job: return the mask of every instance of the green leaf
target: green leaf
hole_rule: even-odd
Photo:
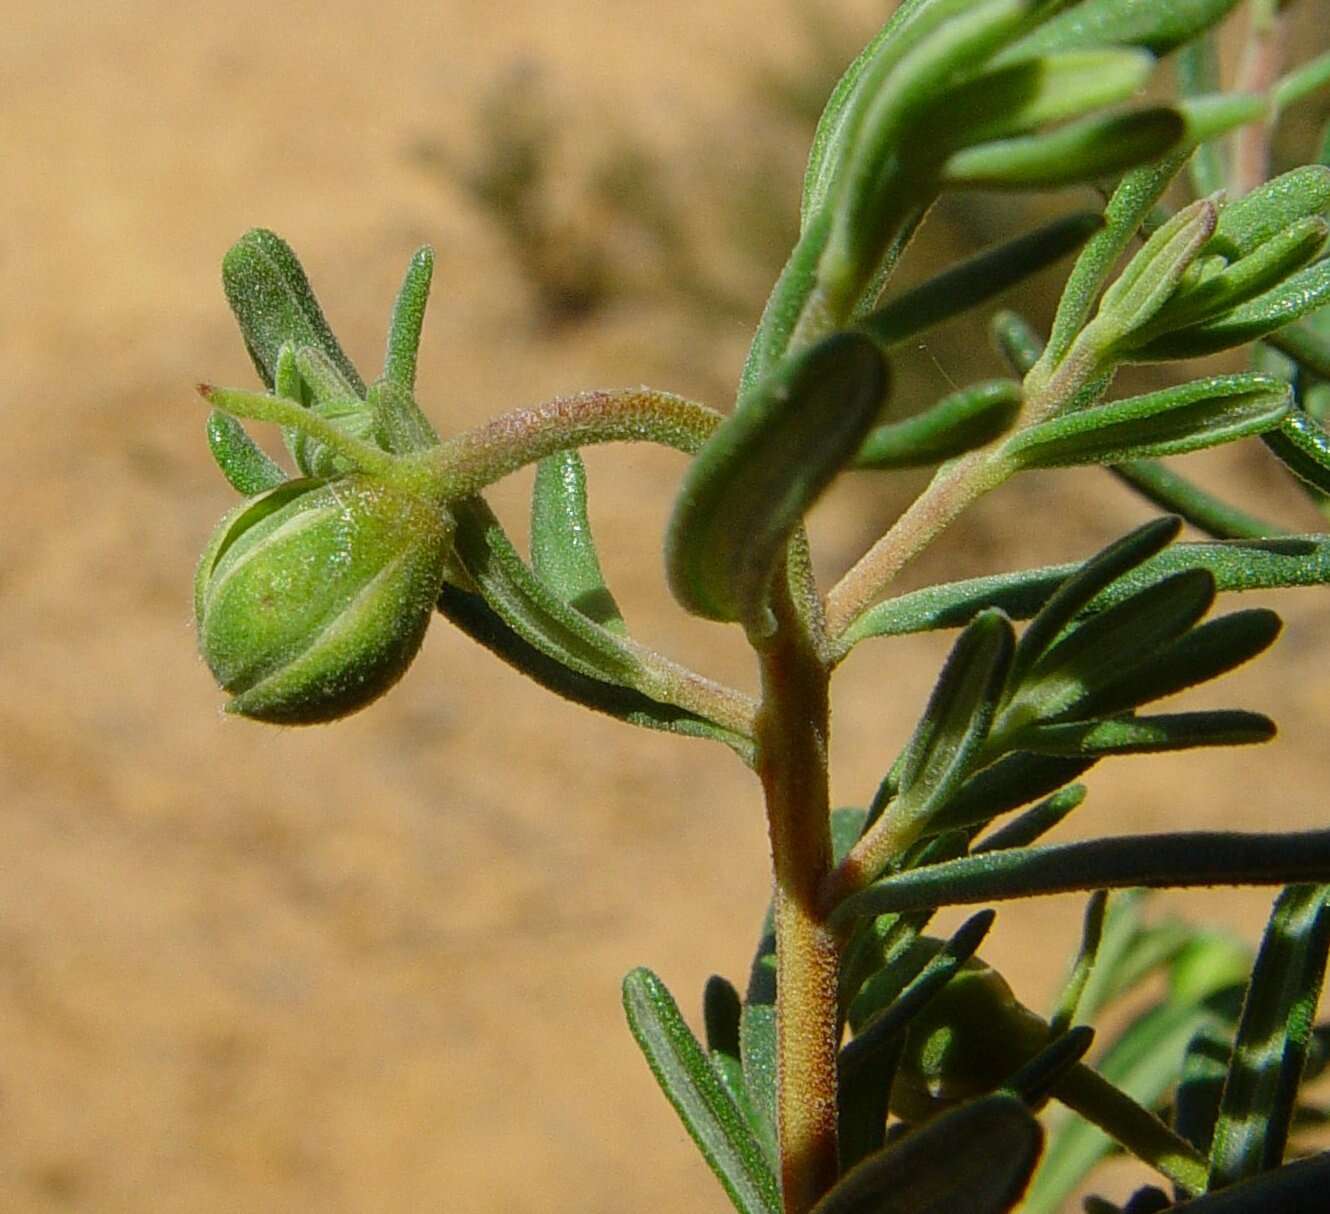
[[[836,334],[792,359],[758,385],[736,413],[723,422],[689,467],[667,532],[666,560],[670,586],[679,602],[692,613],[720,621],[740,621],[760,635],[771,627],[766,599],[772,576],[804,514],[858,450],[878,414],[887,390],[887,369],[874,344],[861,334]]]
[[[847,1170],[883,1145],[892,1082],[909,1023],[946,984],[977,949],[995,919],[994,913],[986,910],[969,918],[886,1007],[872,1017],[838,1053],[839,1090],[838,1095],[840,1156],[842,1168]]]
[[[266,386],[272,387],[278,354],[284,344],[315,347],[331,359],[359,397],[364,394],[365,384],[333,336],[301,265],[292,250],[279,236],[265,229],[252,229],[233,245],[223,259],[223,283],[227,299],[238,322],[248,350]]]
[[[1038,1123],[1018,1097],[996,1093],[962,1106],[916,1129],[899,1142],[876,1153],[852,1170],[814,1207],[813,1214],[959,1214],[999,1214],[1014,1209],[1027,1184],[1041,1150],[1043,1134]]]
[[[1250,1180],[1173,1207],[1180,1214],[1277,1214],[1324,1214],[1327,1187],[1330,1183],[1330,1151],[1296,1161],[1274,1171],[1265,1173]]]
[[[1207,569],[1214,577],[1218,591],[1243,591],[1330,584],[1330,538],[1314,535],[1173,545],[1105,590],[1087,610],[1092,613],[1104,610],[1144,587],[1182,569]],[[869,637],[896,635],[938,628],[963,626],[982,610],[996,606],[1015,619],[1030,618],[1078,566],[1061,565],[940,585],[892,599],[864,613],[844,634],[844,650]]]
[[[1063,582],[1043,606],[1022,635],[1017,647],[1011,671],[1011,686],[1016,687],[1059,637],[1103,590],[1159,552],[1176,538],[1181,526],[1179,519],[1166,517],[1152,520],[1119,539],[1090,558],[1073,574]]]
[[[1323,250],[1330,227],[1321,217],[1308,217],[1297,222],[1219,272],[1205,277],[1193,287],[1186,284],[1169,299],[1144,329],[1131,337],[1134,344],[1188,325],[1205,322],[1266,292],[1306,265]]]
[[[1013,1074],[1003,1086],[1018,1096],[1036,1112],[1054,1094],[1054,1090],[1083,1057],[1093,1042],[1095,1034],[1093,1028],[1084,1025],[1054,1033],[1051,1042]]]
[[[1214,578],[1204,570],[1180,572],[1144,588],[1139,593],[1079,625],[1033,662],[1005,712],[997,731],[1018,730],[1027,722],[1083,718],[1082,705],[1104,687],[1115,686],[1124,663],[1148,659],[1156,650],[1186,633],[1210,609],[1215,593]]]
[[[1165,5],[1152,0],[1084,0],[1045,23],[1009,51],[1009,57],[1108,45],[1136,45],[1163,56],[1221,22],[1236,5],[1237,0],[1172,0]]]
[[[1330,492],[1330,436],[1322,426],[1301,410],[1295,409],[1286,415],[1278,427],[1264,433],[1261,438],[1283,464],[1304,482],[1320,492]]]
[[[740,1214],[780,1214],[781,1203],[778,1184],[761,1151],[703,1051],[677,1010],[677,1006],[660,979],[648,970],[639,967],[623,980],[623,1002],[631,1029],[661,1087]]]
[[[1004,456],[1019,468],[1071,466],[1094,463],[1117,463],[1133,459],[1186,453],[1261,433],[1279,424],[1292,405],[1290,386],[1273,378],[1249,373],[1230,376],[1217,376],[1055,418],[1016,433],[1002,448]]]
[[[886,347],[893,346],[989,300],[1010,287],[1043,270],[1077,248],[1103,226],[1103,219],[1094,213],[1082,212],[1066,216],[1014,239],[989,248],[898,296],[860,321],[858,327]]]
[[[1235,612],[1200,625],[1159,650],[1132,656],[1118,673],[1077,702],[1072,713],[1080,719],[1112,716],[1219,677],[1263,652],[1278,636],[1283,623],[1275,612],[1261,608]]]
[[[1136,886],[1180,888],[1210,885],[1282,885],[1330,878],[1330,830],[1268,834],[1200,831],[1100,839],[1089,842],[991,852],[893,874],[844,901],[832,916],[835,923],[845,923],[862,916],[1071,892]]]
[[[703,1004],[707,1049],[712,1052],[725,1053],[737,1059],[740,1053],[739,1030],[742,1002],[734,985],[720,975],[712,975],[705,984]]]
[[[904,0],[849,66],[833,90],[819,120],[811,146],[801,205],[801,232],[807,229],[813,216],[819,214],[839,177],[868,103],[897,62],[926,35],[965,10],[973,0]]]
[[[953,85],[1030,25],[1032,5],[1031,0],[975,0],[936,24],[908,50],[865,73],[855,108],[854,129],[843,149],[836,194],[829,202],[834,215],[830,236],[818,270],[819,285],[837,305],[854,304],[871,281],[902,219],[918,202],[919,189],[905,188],[900,167],[909,156],[928,157],[927,143],[911,141],[920,120]]]
[[[1073,784],[1048,797],[975,845],[971,852],[976,855],[984,853],[1028,846],[1057,825],[1084,801],[1087,791],[1085,785]]]
[[[1138,49],[1096,48],[1048,55],[996,66],[951,90],[922,125],[916,136],[937,146],[957,148],[1030,133],[1047,124],[1064,121],[1128,99],[1145,85],[1154,67],[1154,57]]]
[[[531,554],[534,573],[566,603],[612,633],[626,634],[622,615],[603,578],[587,512],[586,471],[578,451],[568,450],[539,461],[533,492],[531,522]]]
[[[1053,792],[1085,772],[1096,760],[1092,757],[1067,758],[1017,753],[1005,756],[972,776],[931,821],[931,828],[938,830],[954,830],[986,823],[1003,814]],[[1062,816],[1075,806],[1059,803],[1045,807],[1045,813]]]
[[[1282,526],[1257,517],[1211,494],[1156,460],[1129,460],[1109,467],[1109,471],[1155,505],[1178,516],[1191,525],[1217,539],[1255,539],[1289,534]],[[1266,431],[1263,438],[1278,430]]]
[[[755,1002],[750,995],[741,1015],[740,1030],[742,1069],[746,1087],[759,1124],[758,1137],[766,1156],[774,1169],[779,1158],[777,1139],[778,1061],[777,1023],[774,1003]]]
[[[570,669],[590,677],[634,688],[641,673],[640,664],[618,639],[562,600],[555,592],[529,570],[510,543],[494,515],[477,496],[457,502],[453,508],[457,518],[455,549],[466,571],[490,605],[524,639]]]
[[[1266,342],[1321,379],[1330,379],[1330,334],[1325,333],[1317,322],[1327,315],[1324,311],[1301,322],[1290,325],[1279,331],[1268,335]],[[1319,385],[1304,394],[1304,405],[1315,417],[1316,411],[1311,408],[1310,395],[1325,385]]]
[[[951,394],[920,414],[902,421],[877,427],[868,435],[855,460],[855,468],[883,470],[936,464],[993,441],[1009,428],[1021,406],[1021,387],[1016,381],[998,380],[975,384]]]
[[[1055,188],[1114,174],[1164,155],[1183,138],[1186,128],[1183,117],[1174,109],[1155,107],[1119,114],[1098,114],[1071,122],[1049,132],[994,141],[960,150],[946,159],[939,178],[949,188],[1023,190],[1037,188]]]
[[[1174,1102],[1174,1124],[1179,1133],[1208,1156],[1232,1051],[1232,1033],[1215,1025],[1206,1025],[1197,1030],[1187,1047],[1182,1064],[1180,1080]]]
[[[1018,314],[1012,311],[1005,310],[995,313],[990,323],[990,334],[995,345],[1014,371],[1023,378],[1035,365],[1043,350],[1043,342],[1030,324]]]
[[[1248,256],[1261,246],[1310,216],[1320,215],[1330,209],[1330,166],[1308,165],[1290,171],[1263,184],[1222,208],[1216,230],[1205,250],[1205,254],[1218,253],[1231,261]]]
[[[404,389],[408,394],[414,390],[418,351],[434,266],[434,252],[429,246],[421,246],[411,258],[395,302],[390,322],[382,378]]]
[[[1195,1003],[1163,1002],[1137,1017],[1099,1060],[1096,1067],[1097,1073],[1143,1107],[1155,1105],[1177,1076],[1183,1050],[1199,1026],[1214,1022],[1214,1013]],[[1061,1214],[1066,1200],[1093,1165],[1111,1151],[1111,1142],[1104,1132],[1087,1121],[1076,1119],[1062,1124],[1051,1136],[1048,1150],[1026,1198],[1021,1214]]]
[[[1103,932],[1108,895],[1107,890],[1093,892],[1088,902],[1084,916],[1081,943],[1070,973],[1061,991],[1049,1022],[1050,1032],[1055,1036],[1064,1033],[1075,1024],[1081,997],[1096,963]]]
[[[1160,715],[1116,720],[1041,725],[1022,732],[1018,741],[1021,746],[1037,753],[1074,756],[1086,755],[1099,756],[1158,753],[1191,748],[1251,744],[1269,741],[1276,732],[1274,723],[1262,714],[1233,710]]]
[[[402,384],[388,379],[381,379],[369,387],[367,399],[374,421],[374,436],[383,448],[395,454],[404,455],[426,450],[439,444],[437,433],[415,401],[409,389]]]
[[[1004,687],[1014,648],[1014,634],[1007,617],[997,612],[978,615],[956,642],[937,681],[924,714],[904,754],[899,776],[900,793],[887,812],[902,823],[917,823],[920,831],[932,828],[931,816],[946,804],[966,777],[984,744]]]
[[[1153,339],[1131,350],[1126,356],[1133,362],[1148,362],[1200,357],[1263,337],[1330,303],[1330,259],[1317,262],[1284,280],[1275,288],[1213,320],[1177,330]]]
[[[214,458],[229,483],[238,491],[247,496],[254,496],[275,488],[288,479],[285,471],[273,461],[255,444],[239,421],[218,410],[211,410],[207,423],[207,439]]]
[[[1330,52],[1321,54],[1281,77],[1272,90],[1274,104],[1277,111],[1282,111],[1301,100],[1330,85]]]
[[[1214,200],[1202,199],[1189,205],[1156,229],[1117,279],[1104,292],[1093,327],[1096,333],[1102,332],[1095,345],[1116,353],[1117,349],[1153,320],[1176,291],[1214,230],[1218,219],[1218,208]]]
[[[1105,210],[1105,228],[1089,240],[1069,275],[1060,300],[1044,357],[1050,367],[1060,364],[1092,314],[1101,289],[1187,157],[1183,151],[1175,151],[1156,162],[1133,169],[1124,176],[1112,195]]]
[[[1216,1191],[1282,1164],[1330,949],[1330,889],[1322,885],[1300,885],[1286,889],[1276,901],[1252,973],[1234,1043],[1231,1062],[1214,1131],[1209,1189]]]
[[[445,583],[438,605],[439,612],[471,638],[541,686],[567,700],[631,724],[655,730],[718,741],[731,748],[749,767],[755,761],[752,740],[691,712],[623,685],[582,675],[546,653],[502,619],[481,596]]]

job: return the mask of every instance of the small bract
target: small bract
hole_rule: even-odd
[[[440,592],[453,526],[440,504],[360,473],[331,480],[304,479],[288,482],[239,506],[222,520],[200,562],[195,581],[195,609],[201,653],[221,686],[232,695],[226,711],[274,723],[305,724],[331,721],[365,707],[399,680],[419,649]]]

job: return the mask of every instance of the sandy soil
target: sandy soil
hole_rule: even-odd
[[[719,748],[629,730],[551,700],[440,623],[406,682],[373,712],[331,729],[281,732],[225,720],[190,633],[189,586],[195,555],[233,496],[208,460],[194,381],[252,382],[216,281],[219,255],[249,225],[273,226],[297,244],[350,351],[371,366],[399,269],[417,243],[434,242],[440,260],[420,379],[427,408],[448,429],[567,390],[647,381],[724,403],[753,315],[689,315],[674,298],[635,288],[578,325],[541,326],[509,247],[471,195],[421,160],[425,145],[470,163],[483,154],[475,103],[518,63],[539,64],[560,132],[559,214],[586,210],[576,187],[609,134],[636,139],[687,203],[707,265],[751,296],[752,264],[730,268],[715,213],[753,151],[787,138],[791,123],[754,100],[765,72],[803,63],[800,24],[760,3],[509,3],[504,21],[478,0],[294,3],[37,5],[11,7],[0,87],[0,141],[8,155],[0,224],[0,473],[9,489],[0,541],[3,701],[0,707],[0,1208],[13,1211],[355,1212],[720,1211],[723,1202],[621,1027],[617,982],[633,964],[651,963],[692,1011],[708,972],[742,973],[768,885],[759,803],[741,767]],[[1292,627],[1274,654],[1210,700],[1277,711],[1284,733],[1268,751],[1120,765],[1097,775],[1078,831],[1211,824],[1310,826],[1324,820],[1326,694],[1309,674],[1330,655],[1321,591],[1281,598]],[[684,621],[664,596],[657,543],[680,466],[671,456],[618,451],[590,459],[603,556],[635,630],[740,684],[753,677],[735,635]],[[1106,480],[1047,477],[1012,488],[978,510],[917,578],[1083,555],[1149,512]],[[915,718],[946,642],[935,636],[870,649],[848,666],[837,703],[837,798],[863,799]],[[1073,899],[1003,913],[989,955],[1036,1006],[1052,991],[1080,911]],[[815,531],[828,573],[851,559],[900,505],[903,490],[856,481],[819,511]],[[1256,453],[1199,461],[1196,467],[1309,529],[1317,519]],[[935,394],[976,338],[944,336],[905,367],[906,381]],[[1269,902],[1264,893],[1194,898],[1196,914],[1252,932]],[[788,216],[794,185],[745,200]],[[521,534],[522,484],[495,495]],[[868,30],[874,5],[858,3],[845,28]]]

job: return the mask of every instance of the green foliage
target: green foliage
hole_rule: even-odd
[[[1285,1162],[1307,1106],[1302,1089],[1328,1054],[1314,1020],[1329,947],[1330,832],[1172,832],[1045,843],[1086,797],[1080,777],[1105,758],[1266,741],[1275,724],[1252,709],[1150,706],[1218,679],[1273,644],[1281,622],[1263,606],[1206,618],[1220,593],[1330,584],[1330,535],[1296,535],[1194,485],[1161,459],[1253,437],[1323,505],[1330,492],[1330,169],[1310,163],[1263,182],[1252,177],[1280,113],[1330,81],[1324,55],[1254,91],[1224,91],[1216,45],[1234,0],[904,0],[831,92],[807,160],[798,237],[757,325],[730,416],[646,387],[558,398],[442,440],[414,395],[433,254],[414,254],[391,314],[382,376],[367,386],[338,343],[292,250],[270,231],[248,232],[223,259],[224,289],[266,392],[206,387],[209,448],[243,502],[224,518],[199,565],[195,595],[201,652],[238,713],[289,724],[329,720],[362,707],[405,673],[434,610],[542,687],[631,724],[724,743],[758,774],[766,804],[776,886],[744,993],[715,975],[703,995],[704,1047],[657,976],[638,968],[623,983],[628,1023],[660,1085],[736,1209],[746,1214],[1054,1213],[1116,1143],[1169,1183],[1087,1209],[1232,1214],[1322,1208],[1330,1156]],[[669,588],[688,612],[742,627],[758,670],[757,700],[680,664],[630,635],[596,552],[582,446],[652,441],[690,456],[664,544]],[[895,592],[895,576],[973,502],[1028,470],[1105,465],[1167,512],[1085,560]],[[934,628],[961,630],[909,737],[901,739],[867,808],[829,810],[830,677],[861,641]],[[989,324],[1015,379],[972,376],[941,401],[890,401],[889,355],[1075,253],[1047,338],[1011,310]],[[945,940],[924,934],[939,909],[1072,892],[1089,895],[1083,938],[1049,1018],[1032,1011],[977,952],[998,916],[983,909]],[[1105,186],[1103,213],[1072,213],[897,289],[892,277],[943,190],[1054,188],[1077,182]],[[559,234],[540,207],[551,125],[508,113],[473,189],[504,222],[558,309],[591,307],[602,285],[594,254],[554,273]],[[878,474],[936,464],[932,481],[827,594],[818,588],[804,519],[844,470]],[[1206,930],[1143,918],[1141,887],[1283,886],[1253,968],[1242,946]],[[1195,368],[1144,394],[1114,393],[1124,364],[1192,359],[1254,341],[1253,370]],[[535,464],[529,560],[518,551],[483,494],[495,479]],[[295,475],[261,452],[240,419],[280,426]],[[1091,1026],[1126,997],[1144,1004],[1107,1042]],[[1154,60],[1177,51],[1180,98],[1169,101]],[[1195,195],[1175,206],[1170,188],[1186,167]],[[1185,519],[1219,541],[1175,543]]]

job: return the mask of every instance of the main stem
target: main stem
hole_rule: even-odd
[[[778,1112],[784,1214],[806,1214],[837,1179],[838,944],[818,905],[818,891],[831,866],[827,754],[829,727],[829,673],[790,598],[784,569],[777,574],[776,633],[759,643],[762,697],[756,720],[757,768],[765,794],[774,870],[777,964]]]

